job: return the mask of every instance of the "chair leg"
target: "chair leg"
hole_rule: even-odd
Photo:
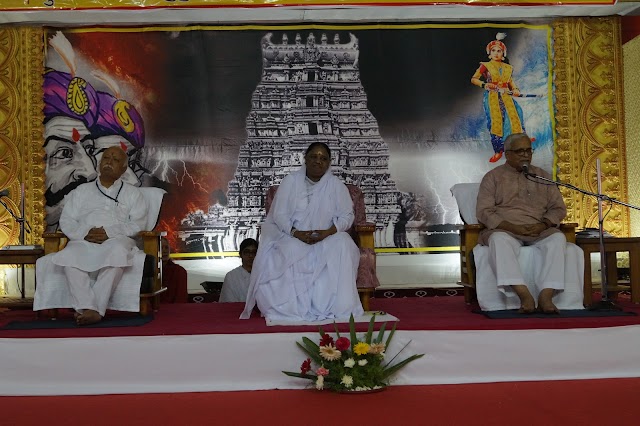
[[[140,298],[140,314],[143,316],[147,316],[151,314],[152,312],[152,308],[151,303],[148,298],[144,297],[146,298]]]
[[[358,291],[361,303],[365,312],[370,310],[370,297],[373,292],[372,289],[368,288],[363,288],[365,289],[358,289]]]
[[[152,300],[151,304],[153,312],[157,312],[159,310],[160,304],[160,297],[161,296],[157,295],[153,297]]]
[[[464,290],[464,299],[466,304],[472,304],[476,299],[476,295],[475,290],[469,287],[465,287]]]

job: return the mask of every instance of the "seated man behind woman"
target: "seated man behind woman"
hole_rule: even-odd
[[[245,302],[247,298],[253,264],[258,248],[258,242],[250,237],[241,242],[239,252],[242,264],[236,268],[228,272],[225,277],[220,296],[219,302]]]
[[[247,319],[256,303],[263,316],[270,320],[313,321],[336,318],[343,319],[364,314],[356,288],[356,277],[359,261],[359,250],[348,233],[354,219],[353,204],[347,188],[330,170],[331,156],[329,147],[325,143],[315,142],[308,147],[305,156],[305,165],[282,180],[262,229],[260,246],[254,264],[245,309],[240,318]]]

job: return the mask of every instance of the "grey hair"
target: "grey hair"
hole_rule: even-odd
[[[510,134],[504,141],[504,149],[505,151],[510,150],[513,143],[519,140],[524,139],[529,140],[527,141],[531,142],[531,140],[529,136],[525,133],[513,133],[515,134]]]

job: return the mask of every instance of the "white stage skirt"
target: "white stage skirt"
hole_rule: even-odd
[[[289,389],[304,389],[311,381],[286,376],[281,371],[297,371],[306,356],[294,344],[305,336],[317,341],[318,333],[266,333],[262,334],[233,334],[165,336],[25,339],[0,338],[0,395],[75,395]],[[427,355],[408,365],[396,375],[392,385],[417,385],[520,381],[563,380],[634,377],[640,377],[640,325],[618,327],[548,330],[432,331],[397,331],[387,355],[389,360],[407,342],[412,341],[398,359],[403,359],[415,353],[423,353]]]

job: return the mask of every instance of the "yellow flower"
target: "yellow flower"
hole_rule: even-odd
[[[370,346],[366,343],[362,342],[358,342],[353,349],[356,354],[359,355],[364,355],[368,353],[370,348]]]
[[[323,390],[324,386],[324,376],[320,376],[322,375],[318,376],[317,375],[316,383],[315,385],[317,390]]]
[[[341,358],[341,352],[338,350],[332,345],[327,345],[329,346],[320,346],[320,356],[329,361],[333,361]]]

